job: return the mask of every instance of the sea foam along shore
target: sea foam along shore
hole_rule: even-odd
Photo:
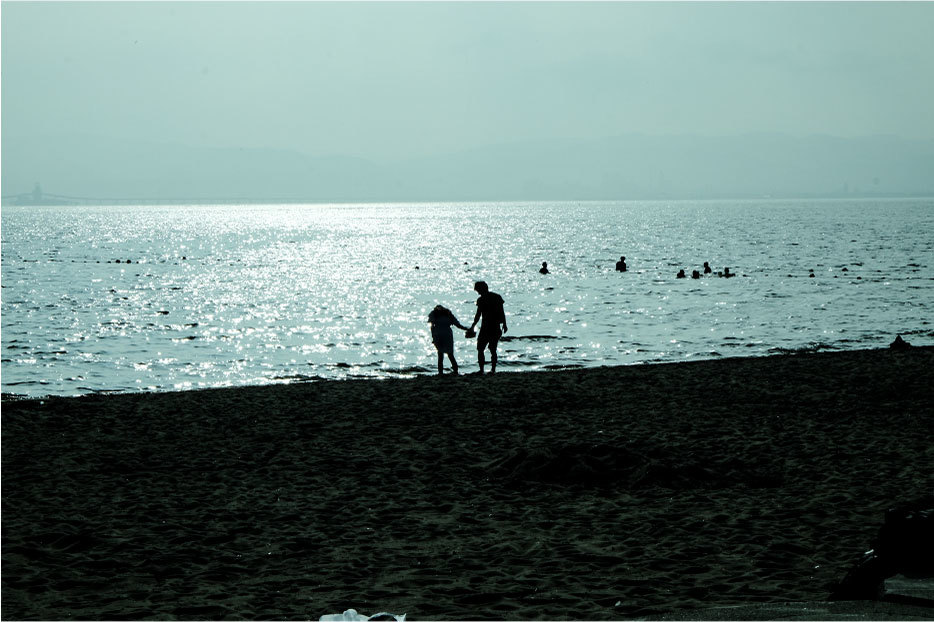
[[[345,610],[406,612],[409,619],[609,619],[723,605],[822,600],[868,546],[890,505],[934,491],[934,347],[870,350],[483,376],[343,381],[169,393],[129,394],[5,402],[2,417],[3,616],[10,619],[115,618],[307,619]]]

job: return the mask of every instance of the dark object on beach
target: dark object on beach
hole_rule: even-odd
[[[616,271],[623,272],[627,271],[627,266],[625,262],[625,256],[621,256],[619,261],[616,264]]]
[[[897,335],[895,339],[889,346],[891,349],[898,350],[905,350],[911,347],[910,343],[902,339],[901,335]]]
[[[830,595],[830,600],[879,600],[885,597],[885,580],[897,574],[920,577],[934,577],[934,498],[929,500],[892,507],[886,513],[884,523],[872,543],[872,547],[847,574]]]

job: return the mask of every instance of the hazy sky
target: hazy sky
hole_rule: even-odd
[[[613,136],[628,133],[667,134],[818,133],[845,136],[892,134],[907,138],[934,138],[934,2],[629,3],[435,2],[394,3],[255,2],[42,2],[2,3],[2,131],[20,134],[76,132],[204,146],[289,148],[312,154],[346,154],[370,157],[418,155],[528,139]]]

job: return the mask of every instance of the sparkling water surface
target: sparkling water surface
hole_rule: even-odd
[[[810,349],[855,349],[885,346],[899,333],[918,346],[934,342],[931,319],[934,302],[934,199],[903,200],[493,203],[231,206],[105,206],[3,207],[2,217],[2,392],[31,396],[180,389],[303,381],[321,378],[378,377],[434,373],[436,362],[426,316],[437,302],[446,305],[467,325],[475,313],[473,282],[482,279],[505,298],[509,331],[500,346],[500,369],[509,371],[689,360]],[[701,270],[705,260],[717,271],[729,266],[737,278],[675,279],[678,269]],[[474,343],[455,332],[456,354],[464,373],[477,370]],[[625,254],[630,271],[617,274],[614,263]],[[537,273],[542,261],[547,261],[552,274]]]

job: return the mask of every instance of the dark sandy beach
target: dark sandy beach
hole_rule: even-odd
[[[903,351],[873,350],[487,376],[337,381],[263,387],[4,402],[2,410],[2,615],[4,619],[312,619],[349,609],[406,613],[410,619],[608,619],[646,616],[718,606],[824,600],[875,537],[888,506],[932,495],[934,483],[934,347]]]

